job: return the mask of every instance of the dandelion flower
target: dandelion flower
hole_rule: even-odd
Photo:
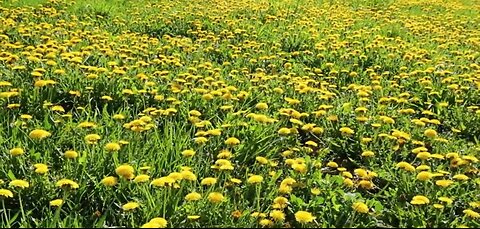
[[[311,213],[304,211],[299,211],[295,213],[295,218],[297,222],[303,223],[307,223],[311,222],[316,219]]]
[[[11,181],[9,184],[9,186],[23,189],[26,188],[28,188],[30,186],[28,182],[24,180],[19,180],[18,179]]]
[[[136,202],[128,202],[128,203],[123,205],[122,208],[125,211],[130,211],[135,209],[139,207],[140,205]]]
[[[453,179],[464,181],[469,179],[469,177],[463,174],[458,174],[454,176],[453,175]]]
[[[343,180],[343,184],[349,187],[353,187],[354,183],[353,182],[350,178],[346,178]]]
[[[349,136],[354,134],[355,133],[354,130],[348,127],[343,127],[339,129],[342,134],[345,135]]]
[[[85,136],[85,140],[87,143],[88,144],[96,144],[99,139],[100,141],[101,137],[99,135],[95,134],[89,134]]]
[[[417,179],[421,181],[426,181],[431,179],[432,177],[433,179],[433,174],[429,172],[424,171],[420,172],[417,176]]]
[[[134,172],[134,168],[132,166],[128,165],[122,165],[118,167],[117,167],[115,171],[117,175],[118,175],[127,179],[133,179],[135,177]]]
[[[437,132],[435,130],[431,129],[427,129],[426,131],[425,129],[424,135],[428,137],[432,138],[437,136]]]
[[[259,223],[262,227],[266,227],[272,225],[273,223],[271,220],[267,219],[262,219],[262,221],[261,219]]]
[[[191,181],[195,181],[197,180],[197,176],[192,172],[188,170],[184,170],[180,172],[180,173],[182,177],[182,179]]]
[[[13,156],[19,156],[23,154],[24,154],[24,150],[21,148],[14,148],[10,150],[10,154]]]
[[[275,221],[280,222],[285,220],[285,213],[279,210],[274,210],[269,214],[270,216],[271,217],[275,220]]]
[[[367,205],[361,202],[357,202],[353,204],[352,207],[356,212],[363,213],[368,213],[369,209]]]
[[[415,171],[415,167],[410,164],[411,163],[405,162],[401,162],[397,163],[396,167],[399,168],[403,169],[410,172],[414,172]]]
[[[469,217],[474,218],[480,218],[480,213],[474,211],[470,209],[467,209],[463,211],[464,214]]]
[[[117,178],[112,176],[108,176],[108,177],[103,178],[101,181],[102,184],[109,187],[115,186],[117,184],[118,180]]]
[[[288,128],[282,128],[278,130],[278,134],[281,135],[289,135],[291,132],[292,131]]]
[[[46,174],[49,170],[47,165],[40,163],[34,165],[35,169],[35,173],[42,174]]]
[[[13,198],[13,194],[10,190],[4,189],[0,189],[0,198]]]
[[[259,163],[264,165],[268,163],[268,159],[264,157],[258,156],[256,158],[257,163],[258,161]]]
[[[40,129],[36,129],[32,131],[31,131],[29,135],[29,137],[33,139],[40,140],[48,137],[52,134],[47,131]]]
[[[192,192],[190,193],[185,196],[185,200],[190,201],[196,201],[201,199],[201,194],[200,194],[196,192]]]
[[[205,137],[198,137],[194,139],[195,143],[200,144],[204,144],[209,140]]]
[[[448,204],[452,204],[453,202],[454,201],[450,198],[446,197],[439,197],[438,199],[442,202],[444,202]]]
[[[336,168],[338,167],[338,164],[335,162],[331,161],[326,164],[327,167]]]
[[[453,181],[449,180],[439,180],[434,183],[437,185],[443,187],[447,187],[454,183]]]
[[[61,199],[56,199],[49,202],[50,207],[51,206],[54,207],[58,207],[62,205],[63,204],[63,200]]]
[[[65,152],[64,155],[66,158],[71,159],[76,159],[74,158],[78,157],[78,153],[77,152],[72,150],[69,150]]]
[[[206,185],[208,186],[216,184],[217,180],[216,178],[210,177],[206,177],[208,178],[204,178],[201,182],[202,185]]]
[[[56,186],[60,188],[66,188],[75,189],[79,188],[79,185],[75,182],[69,179],[62,179],[56,182]]]
[[[106,150],[111,152],[118,151],[122,148],[121,147],[118,143],[107,143],[105,146],[105,148]]]
[[[185,157],[191,157],[195,155],[195,151],[193,150],[184,150],[181,154]]]
[[[150,223],[154,223],[158,225],[159,227],[157,228],[166,228],[168,224],[167,220],[161,217],[157,217],[152,219],[148,222]]]
[[[263,179],[263,177],[259,175],[255,175],[251,176],[249,179],[248,177],[247,183],[253,184],[257,184],[262,183]]]
[[[430,202],[428,198],[424,196],[418,195],[413,197],[410,203],[413,205],[420,205],[429,204]]]
[[[225,141],[226,146],[227,145],[232,146],[240,144],[240,140],[234,137],[231,137],[229,138]]]
[[[223,201],[224,200],[224,196],[220,193],[216,192],[213,192],[208,195],[208,200],[212,203],[219,203]]]
[[[156,223],[149,222],[144,224],[139,228],[160,228],[160,225]]]
[[[370,151],[365,151],[360,155],[363,157],[372,157],[376,154],[374,152]]]
[[[114,114],[112,118],[115,120],[121,120],[125,119],[125,116],[121,114],[115,114],[115,116]]]
[[[198,215],[191,215],[187,216],[187,219],[192,220],[196,220],[200,218],[200,216]]]
[[[136,176],[134,180],[132,180],[136,183],[142,183],[147,182],[150,178],[151,177],[145,174],[141,174],[141,175]]]

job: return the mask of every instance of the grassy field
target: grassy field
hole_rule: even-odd
[[[480,0],[231,0],[110,0],[0,0],[0,227],[408,227],[480,227],[480,179],[479,175],[480,135]]]

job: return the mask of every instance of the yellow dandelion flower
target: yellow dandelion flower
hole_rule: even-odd
[[[23,154],[24,154],[24,150],[21,148],[14,148],[10,150],[10,154],[13,156],[19,156]]]
[[[264,164],[268,164],[268,162],[269,162],[267,158],[259,156],[257,156],[256,159],[256,161],[260,163],[261,164],[266,165]]]
[[[125,116],[121,114],[116,114],[111,117],[115,120],[121,120],[125,119]]]
[[[196,137],[198,138],[194,138],[194,142],[198,144],[204,144],[209,140],[205,137]]]
[[[105,146],[105,148],[106,150],[111,152],[118,151],[122,148],[121,147],[118,143],[107,143]]]
[[[20,180],[16,179],[16,180],[11,181],[9,184],[10,187],[14,187],[24,189],[24,188],[28,188],[30,186],[28,182],[24,180]]]
[[[0,198],[13,198],[13,194],[10,190],[4,189],[0,189]]]
[[[282,211],[278,210],[274,210],[269,214],[271,218],[278,222],[281,222],[285,220],[285,213]]]
[[[433,174],[429,172],[424,171],[420,172],[417,176],[417,179],[421,181],[426,181],[431,179],[432,177],[433,179]]]
[[[118,179],[117,178],[112,176],[108,176],[108,177],[103,178],[101,181],[102,184],[109,187],[115,186],[118,182]]]
[[[215,184],[217,183],[217,179],[212,177],[206,177],[208,178],[204,178],[201,182],[202,185],[210,186]]]
[[[65,152],[64,155],[66,158],[70,159],[74,159],[78,157],[78,153],[77,152],[72,150],[69,150]]]
[[[220,193],[216,192],[213,192],[208,195],[208,200],[212,203],[219,203],[223,201],[224,200],[224,196]]]
[[[420,205],[429,204],[430,202],[428,198],[424,196],[420,195],[418,195],[413,197],[410,203],[413,205]]]
[[[39,129],[34,129],[36,130],[31,131],[29,135],[30,138],[40,140],[48,137],[52,134],[47,131]]]
[[[450,198],[446,197],[439,197],[438,199],[442,202],[444,202],[448,204],[452,204],[453,202],[454,201]]]
[[[114,99],[112,97],[108,96],[104,95],[106,96],[102,96],[101,99],[104,100],[108,101],[112,101]]]
[[[405,162],[401,162],[397,163],[396,167],[399,168],[403,169],[410,172],[414,172],[415,171],[415,167],[410,164],[411,163]]]
[[[363,213],[368,213],[369,209],[367,205],[361,202],[355,202],[352,206],[352,207],[356,212]]]
[[[464,181],[468,180],[469,178],[469,177],[463,174],[458,174],[454,176],[453,175],[453,179]]]
[[[467,209],[463,211],[464,214],[469,217],[477,219],[478,218],[480,218],[480,213],[474,211],[470,209]]]
[[[56,199],[49,202],[50,207],[51,206],[54,207],[58,207],[62,205],[63,204],[63,200],[61,199]]]
[[[374,152],[370,151],[365,151],[360,155],[363,157],[372,157],[376,154]]]
[[[200,218],[200,216],[198,215],[191,215],[187,216],[187,219],[192,220],[196,220]]]
[[[367,189],[371,189],[375,186],[374,185],[371,181],[367,180],[363,180],[359,181],[358,185],[363,188]]]
[[[184,150],[181,154],[185,157],[191,157],[195,155],[197,153],[193,150]]]
[[[243,182],[239,179],[235,178],[231,178],[230,181],[235,184],[240,184]]]
[[[195,181],[197,180],[197,176],[192,172],[188,170],[184,170],[180,172],[180,173],[182,177],[182,179],[191,181]]]
[[[250,177],[249,177],[247,181],[247,183],[252,184],[258,184],[263,182],[263,177],[259,175],[254,175]]]
[[[278,134],[281,135],[289,135],[291,132],[292,131],[288,128],[281,128],[278,130]]]
[[[87,143],[88,144],[96,144],[99,139],[100,141],[101,137],[99,135],[95,134],[89,134],[85,136],[85,140]]]
[[[313,188],[310,190],[313,195],[319,195],[321,192],[322,191],[318,188]]]
[[[342,134],[345,135],[349,136],[354,134],[355,132],[354,130],[348,127],[343,127],[339,129]]]
[[[134,172],[134,168],[132,166],[128,165],[122,165],[118,167],[117,167],[115,171],[117,175],[118,175],[127,179],[133,179],[135,177]]]
[[[338,164],[335,162],[331,161],[327,163],[326,166],[329,167],[334,168],[338,168]]]
[[[145,174],[141,174],[141,175],[136,176],[133,181],[136,183],[144,183],[149,181],[150,178],[151,177]]]
[[[62,179],[56,182],[56,186],[60,188],[66,188],[75,189],[79,188],[79,185],[75,182],[69,179],[64,179],[66,178]]]
[[[229,138],[225,141],[226,146],[227,145],[232,146],[240,144],[240,140],[234,137],[231,137]]]
[[[307,223],[311,222],[316,219],[310,212],[304,211],[299,211],[295,213],[295,218],[297,222],[302,223]]]
[[[202,196],[200,196],[202,195],[196,192],[192,192],[190,193],[185,196],[185,200],[190,201],[195,201],[200,200]]]
[[[260,110],[264,110],[268,109],[268,107],[267,103],[259,103],[255,105],[255,109],[256,108]]]
[[[156,223],[149,222],[144,224],[139,228],[160,228],[160,225]]]
[[[49,170],[47,165],[40,163],[38,163],[34,165],[35,169],[35,173],[42,174],[46,174]]]
[[[154,223],[158,225],[158,228],[166,228],[168,224],[168,221],[165,219],[161,217],[157,217],[152,219],[148,222],[150,223]]]
[[[263,219],[259,221],[259,224],[263,227],[267,227],[273,225],[273,222],[271,220],[267,219]]]
[[[425,129],[424,135],[428,137],[432,138],[437,136],[437,132],[435,130],[431,129],[427,129],[426,131]]]
[[[126,211],[130,211],[135,209],[139,207],[140,207],[139,203],[135,202],[129,202],[125,204],[122,207],[123,210]]]
[[[439,180],[434,183],[437,185],[443,187],[447,187],[454,183],[453,181],[449,180]]]

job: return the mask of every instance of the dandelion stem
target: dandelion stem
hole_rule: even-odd
[[[19,199],[20,207],[22,215],[22,220],[25,224],[26,220],[26,219],[23,207],[22,199],[20,193],[19,195]]]
[[[256,185],[256,197],[257,207],[257,211],[261,212],[260,211],[260,185],[258,185],[260,184]]]
[[[165,218],[166,212],[166,202],[167,190],[162,190],[164,191],[163,195],[164,193],[163,198],[163,203],[162,201],[163,208],[162,217]]]
[[[5,217],[5,222],[7,223],[7,227],[10,228],[11,228],[10,222],[8,218],[7,209],[6,210],[4,200],[5,199],[1,198],[2,203],[2,207]]]

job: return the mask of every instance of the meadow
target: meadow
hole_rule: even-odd
[[[0,0],[0,227],[139,227],[154,228],[177,227],[460,227],[480,227],[480,1],[472,0],[138,0]]]

